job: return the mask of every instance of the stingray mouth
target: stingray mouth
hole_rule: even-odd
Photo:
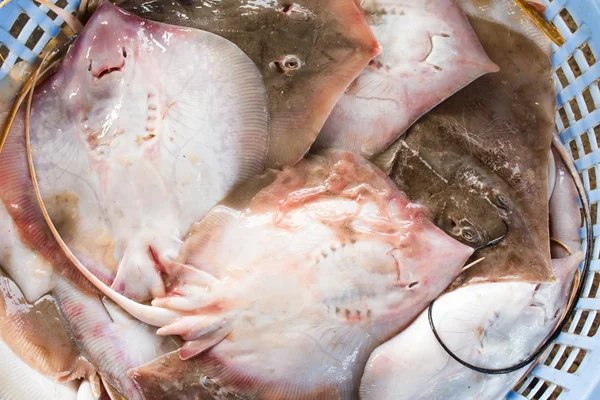
[[[93,59],[91,59],[88,66],[88,70],[92,75],[94,84],[99,84],[102,80],[106,80],[107,77],[117,75],[121,75],[121,73],[124,69],[126,64],[127,52],[125,48],[122,48],[121,57],[116,60],[111,60],[100,65],[96,66]]]

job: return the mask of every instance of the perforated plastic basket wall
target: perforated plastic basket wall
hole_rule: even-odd
[[[600,188],[596,180],[600,177],[600,152],[598,144],[600,138],[600,0],[543,0],[548,7],[545,16],[549,20],[553,21],[567,41],[561,48],[555,47],[552,62],[556,71],[555,78],[558,91],[557,118],[557,128],[575,161],[589,195],[592,209],[594,239],[593,258],[583,297],[579,299],[576,311],[566,331],[559,336],[550,351],[523,381],[509,394],[508,399],[559,399],[574,400],[587,399],[600,400],[600,335],[598,331],[600,323],[600,221],[598,217],[598,204],[600,200]],[[64,21],[46,7],[31,0],[0,0],[0,64],[0,80],[6,75],[14,64],[21,60],[34,64],[40,53],[52,38],[57,38]],[[80,0],[47,0],[72,13],[78,7]]]

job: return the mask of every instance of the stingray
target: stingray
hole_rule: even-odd
[[[192,362],[199,365],[198,374],[208,375],[223,392],[247,398],[326,399],[353,399],[366,358],[375,347],[401,330],[458,275],[473,250],[440,231],[426,217],[422,208],[411,203],[378,168],[359,156],[342,151],[330,151],[304,160],[293,168],[256,178],[214,209],[192,229],[178,260],[167,267],[166,282],[167,294],[152,301],[151,306],[135,303],[112,290],[79,265],[83,273],[108,296],[141,321],[160,327],[158,335],[179,335],[186,341],[174,359],[170,354],[152,363],[156,368],[143,367],[132,370],[131,375],[139,382],[147,381],[152,374],[161,375],[166,368],[188,374]],[[162,383],[164,392],[186,394],[187,375],[179,383],[176,376]]]
[[[201,29],[218,34],[234,42],[256,63],[264,78],[268,93],[271,120],[269,149],[267,157],[267,166],[274,168],[295,164],[307,152],[339,98],[372,58],[380,53],[380,47],[368,26],[355,0],[267,0],[263,1],[245,0],[124,0],[120,6],[138,15],[152,20]]]
[[[400,189],[416,202],[428,208],[434,221],[450,235],[479,250],[473,257],[486,259],[466,272],[455,284],[488,281],[517,280],[536,282],[548,282],[554,279],[551,267],[548,234],[548,160],[553,127],[555,98],[550,61],[536,43],[503,25],[472,16],[471,22],[491,59],[500,66],[500,72],[482,77],[436,108],[411,128],[405,136],[379,157],[377,163],[388,172]]]
[[[369,65],[352,84],[337,104],[318,137],[313,149],[336,148],[351,151],[370,158],[384,150],[406,131],[417,119],[454,93],[482,75],[497,71],[497,66],[489,59],[465,16],[453,0],[376,0],[362,2],[375,35],[383,47],[382,54],[373,59]]]
[[[201,218],[237,184],[263,171],[268,139],[268,122],[266,93],[262,79],[254,63],[233,43],[212,33],[147,21],[104,2],[90,19],[54,74],[35,89],[30,110],[22,110],[12,125],[8,140],[23,140],[26,113],[29,117],[30,160],[35,169],[35,179],[49,219],[69,248],[102,280],[134,300],[142,301],[163,294],[162,267],[176,257],[190,225]],[[23,184],[30,175],[8,167],[0,178],[16,175]]]
[[[573,282],[582,258],[581,245],[579,197],[570,171],[556,152],[556,184],[549,203],[552,238],[563,246],[553,245],[552,262],[557,282],[541,284],[525,282],[495,282],[463,287],[436,300],[433,318],[438,334],[446,346],[464,361],[485,368],[504,368],[516,365],[536,352],[541,343],[548,338],[562,320],[567,317],[569,304],[576,299]],[[507,394],[530,369],[531,365],[521,367],[510,373],[497,375],[484,374],[461,365],[442,348],[431,330],[427,313],[423,313],[404,331],[375,350],[371,355],[361,382],[361,399],[473,399],[477,398],[494,399],[504,398]]]

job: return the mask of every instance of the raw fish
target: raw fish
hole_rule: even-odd
[[[2,367],[0,370],[0,399],[13,400],[29,399],[42,400],[78,400],[77,395],[77,387],[73,381],[67,384],[58,383],[52,379],[41,374],[18,357],[4,342],[0,340],[0,358],[2,361]]]
[[[549,56],[552,54],[552,43],[548,36],[543,32],[521,8],[515,0],[456,0],[459,5],[468,16],[477,17],[502,24],[513,31],[521,34],[533,41]],[[530,4],[541,10],[539,0],[525,0]]]
[[[10,134],[7,139],[0,153],[0,264],[20,289],[29,303],[33,303],[53,289],[57,273],[81,287],[93,290],[93,286],[77,271],[65,255],[54,238],[39,207],[28,166],[25,138],[23,134]],[[22,126],[22,113],[21,118],[16,120],[14,124]]]
[[[382,172],[363,158],[347,152],[330,151],[318,156],[312,156],[290,169],[258,178],[243,189],[242,195],[227,199],[192,229],[177,263],[172,263],[167,269],[166,297],[154,299],[151,307],[133,303],[88,274],[99,288],[139,319],[162,326],[157,332],[162,335],[179,335],[187,342],[179,352],[179,358],[199,364],[199,373],[210,377],[223,390],[246,398],[325,399],[348,399],[354,397],[365,360],[375,347],[401,330],[457,276],[472,250],[446,235],[427,219],[422,208],[411,203]],[[168,391],[180,384],[174,380],[165,384]]]
[[[36,89],[31,110],[31,156],[42,201],[58,234],[79,260],[99,278],[130,298],[141,301],[164,295],[162,268],[177,256],[184,237],[192,223],[200,219],[238,183],[263,171],[267,146],[268,120],[265,88],[259,72],[249,58],[231,42],[211,33],[146,21],[105,2],[93,15],[66,56],[57,72]],[[22,119],[15,122],[9,136],[23,135]]]
[[[144,396],[128,375],[127,370],[145,364],[180,347],[178,340],[168,337],[157,336],[154,329],[138,321],[109,300],[100,298],[96,295],[83,292],[62,279],[57,285],[53,293],[57,303],[62,318],[70,334],[86,359],[91,362],[106,381],[129,400],[145,400]]]
[[[410,198],[428,209],[434,222],[447,233],[467,244],[482,249],[474,254],[474,259],[487,258],[469,270],[454,284],[488,281],[517,280],[535,282],[550,282],[554,280],[550,259],[548,231],[548,157],[554,124],[555,106],[555,92],[550,61],[535,43],[503,25],[473,17],[471,23],[493,61],[501,67],[500,72],[484,76],[453,96],[424,117],[409,130],[405,138],[400,139],[375,161]],[[500,238],[502,243],[486,248],[482,248]]]
[[[499,70],[497,66],[489,59],[463,13],[452,0],[377,0],[363,2],[374,34],[383,47],[383,53],[374,59],[349,88],[337,104],[316,141],[314,149],[335,148],[351,151],[370,158],[384,150],[406,131],[417,119],[454,93],[482,75]]]
[[[372,58],[380,53],[380,48],[355,0],[296,0],[292,2],[285,0],[233,0],[223,1],[201,0],[124,0],[121,6],[140,16],[152,20],[202,29],[223,36],[238,45],[256,64],[262,73],[268,92],[271,121],[269,149],[267,160],[267,167],[276,168],[294,164],[302,158],[309,149],[337,101]]]
[[[0,275],[0,338],[12,351],[15,355],[41,374],[62,382],[82,378],[88,378],[95,374],[93,367],[82,357],[68,334],[59,317],[53,300],[50,295],[46,295],[33,304],[28,303],[17,286],[7,277]]]
[[[552,237],[568,245],[572,254],[563,253],[552,261],[558,282],[538,285],[522,282],[489,283],[467,286],[445,295],[436,301],[433,313],[434,323],[444,343],[464,361],[486,368],[502,368],[514,365],[532,354],[563,317],[572,289],[573,278],[581,259],[580,222],[577,193],[571,176],[558,158],[556,187],[550,203],[550,209],[562,211],[552,216]],[[466,368],[451,358],[439,344],[431,331],[426,311],[415,322],[400,334],[374,351],[369,360],[361,384],[361,399],[394,400],[406,399],[441,400],[502,399],[528,370],[527,366],[513,373],[502,375],[485,375]]]

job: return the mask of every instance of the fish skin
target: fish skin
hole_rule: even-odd
[[[120,393],[130,400],[145,400],[144,396],[128,375],[127,371],[177,349],[179,345],[176,339],[156,336],[154,329],[131,317],[119,307],[106,299],[101,299],[95,294],[91,294],[80,290],[63,279],[57,286],[53,292],[61,317],[71,336],[83,355],[98,369],[98,373]]]
[[[61,249],[49,229],[36,199],[35,192],[26,157],[27,152],[23,129],[24,115],[22,110],[14,120],[12,128],[0,153],[0,264],[23,292],[28,302],[33,303],[54,288],[56,274],[87,290],[94,291],[94,287],[77,271]]]
[[[374,0],[363,4],[371,26],[384,51],[374,59],[348,89],[337,104],[318,137],[312,149],[335,148],[354,152],[370,159],[386,149],[426,112],[480,76],[498,71],[498,67],[489,59],[463,13],[453,0],[426,0],[417,2],[410,0]]]
[[[220,2],[205,0],[126,0],[120,6],[134,13],[148,19],[202,29],[218,34],[237,44],[258,66],[264,78],[268,93],[271,122],[269,150],[267,157],[267,168],[278,168],[295,164],[306,154],[336,103],[342,94],[372,59],[380,53],[380,47],[355,0],[296,0],[292,2],[281,0],[254,1],[250,0],[232,0]],[[280,67],[289,55],[300,61],[302,67],[288,69]]]
[[[0,357],[2,360],[2,367],[0,370],[0,399],[5,400],[18,400],[25,399],[48,400],[77,400],[77,388],[74,382],[65,384],[59,383],[43,375],[28,365],[15,354],[6,343],[0,340]]]
[[[476,17],[470,17],[472,25],[491,59],[502,68],[500,72],[482,77],[434,109],[413,126],[406,135],[373,161],[390,174],[391,178],[411,199],[427,208],[436,224],[454,237],[477,248],[496,238],[502,237],[506,231],[505,220],[508,225],[508,234],[500,244],[477,251],[473,259],[487,258],[461,275],[453,287],[476,282],[517,280],[535,282],[550,282],[554,280],[550,259],[547,219],[548,212],[547,193],[548,157],[554,124],[555,92],[550,63],[544,53],[534,42],[502,25]]]
[[[250,184],[250,202],[237,202],[237,206],[219,206],[193,228],[177,264],[171,265],[167,282],[168,297],[153,300],[152,305],[177,311],[182,316],[158,330],[159,334],[181,335],[187,342],[179,352],[179,358],[189,363],[166,367],[161,361],[130,373],[142,381],[150,376],[161,376],[165,369],[189,370],[191,361],[198,365],[198,374],[212,378],[219,389],[244,398],[281,399],[349,399],[356,395],[358,380],[367,357],[375,347],[402,329],[457,276],[472,250],[446,235],[425,218],[422,208],[410,203],[383,173],[363,158],[347,152],[331,151],[304,160],[296,166],[265,179],[267,186],[261,190]],[[185,377],[182,382],[159,382],[165,392],[187,389]],[[370,259],[369,264],[358,260]]]
[[[147,21],[105,2],[94,13],[55,73],[35,91],[31,115],[31,152],[41,199],[63,245],[73,262],[82,263],[98,278],[132,300],[143,301],[163,294],[162,268],[177,256],[187,230],[240,182],[262,172],[267,149],[268,123],[266,92],[260,73],[250,59],[232,43],[211,33]]]
[[[552,331],[563,315],[571,294],[574,275],[581,260],[580,217],[577,192],[571,177],[560,158],[556,157],[557,182],[550,204],[550,210],[561,210],[561,214],[551,213],[552,236],[571,247],[572,256],[557,247],[553,264],[557,282],[538,285],[524,282],[485,283],[463,287],[444,295],[436,301],[433,315],[436,328],[447,346],[465,361],[487,368],[509,367],[530,356]],[[507,375],[485,375],[466,368],[451,358],[439,344],[430,329],[426,311],[403,332],[374,351],[370,358],[361,382],[361,399],[402,399],[455,400],[503,398],[529,370],[530,365]]]
[[[28,303],[15,283],[5,276],[0,274],[0,339],[17,356],[31,367],[40,373],[59,382],[65,382],[81,378],[87,378],[95,374],[94,368],[82,357],[68,334],[59,317],[54,300],[50,294],[39,299],[33,304]]]
[[[526,14],[514,0],[456,0],[457,4],[461,7],[466,14],[472,17],[477,17],[503,24],[512,30],[521,34],[533,41],[550,57],[552,54],[552,42]],[[541,13],[543,12],[540,0],[527,0],[527,2],[533,6]]]

